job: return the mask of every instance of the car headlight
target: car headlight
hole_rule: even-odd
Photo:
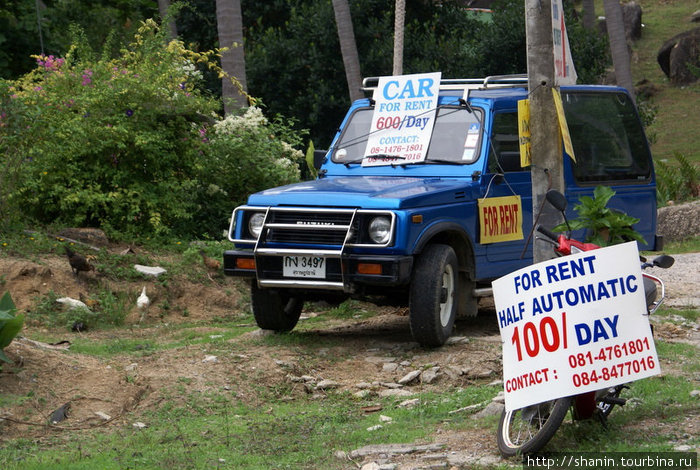
[[[388,242],[391,235],[391,222],[389,218],[384,216],[379,216],[374,218],[370,221],[369,228],[369,235],[373,242],[380,244],[384,244]]]
[[[255,237],[259,237],[262,229],[265,217],[265,214],[261,212],[257,212],[250,216],[248,223],[248,229],[251,235]]]

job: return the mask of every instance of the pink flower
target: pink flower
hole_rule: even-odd
[[[82,78],[82,85],[85,86],[91,84],[91,78],[93,73],[91,70],[87,69],[83,71]]]

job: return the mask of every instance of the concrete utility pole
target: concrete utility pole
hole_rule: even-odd
[[[548,204],[543,204],[547,190],[551,188],[564,192],[563,163],[560,148],[560,141],[557,116],[553,100],[552,89],[554,85],[554,65],[551,0],[525,0],[528,82],[530,105],[530,120],[532,167],[533,223],[542,225],[550,229],[561,222],[561,216]],[[534,262],[546,261],[554,256],[552,248],[550,244],[533,241],[533,252]],[[537,214],[541,212],[539,207],[543,207],[538,221]]]

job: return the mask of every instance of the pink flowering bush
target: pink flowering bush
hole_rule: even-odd
[[[132,42],[115,59],[99,58],[84,44],[75,44],[64,57],[36,56],[37,68],[16,82],[0,81],[0,217],[21,213],[40,222],[77,226],[101,227],[113,236],[143,236],[153,234],[192,236],[220,234],[234,205],[244,199],[249,192],[298,179],[298,160],[287,148],[300,142],[281,122],[258,123],[257,127],[226,134],[213,131],[220,121],[220,102],[202,91],[200,67],[216,68],[218,50],[195,54],[178,41],[167,42],[155,23],[149,20],[142,25]],[[252,179],[241,173],[243,167],[259,175]]]

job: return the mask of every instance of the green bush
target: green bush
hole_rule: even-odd
[[[152,234],[186,236],[220,235],[233,206],[250,192],[298,178],[289,144],[278,136],[293,137],[283,122],[260,119],[233,135],[211,131],[228,121],[219,119],[220,102],[201,90],[202,68],[211,68],[224,77],[216,63],[219,51],[193,52],[177,40],[168,42],[152,20],[143,23],[132,43],[122,50],[117,58],[100,57],[79,37],[64,58],[37,56],[37,68],[15,82],[0,81],[0,199],[0,216],[22,213],[40,222],[79,226],[101,227],[110,235],[147,236]]]
[[[671,201],[678,202],[682,202],[697,198],[700,194],[700,169],[695,165],[686,157],[679,153],[675,153],[674,157],[678,165],[673,165],[661,160],[655,163],[656,168],[657,188],[657,200],[659,204],[665,204]]]
[[[2,349],[9,345],[22,328],[24,321],[24,315],[15,315],[16,307],[10,296],[9,292],[6,292],[2,298],[0,298],[0,360],[7,362],[11,362]]]

